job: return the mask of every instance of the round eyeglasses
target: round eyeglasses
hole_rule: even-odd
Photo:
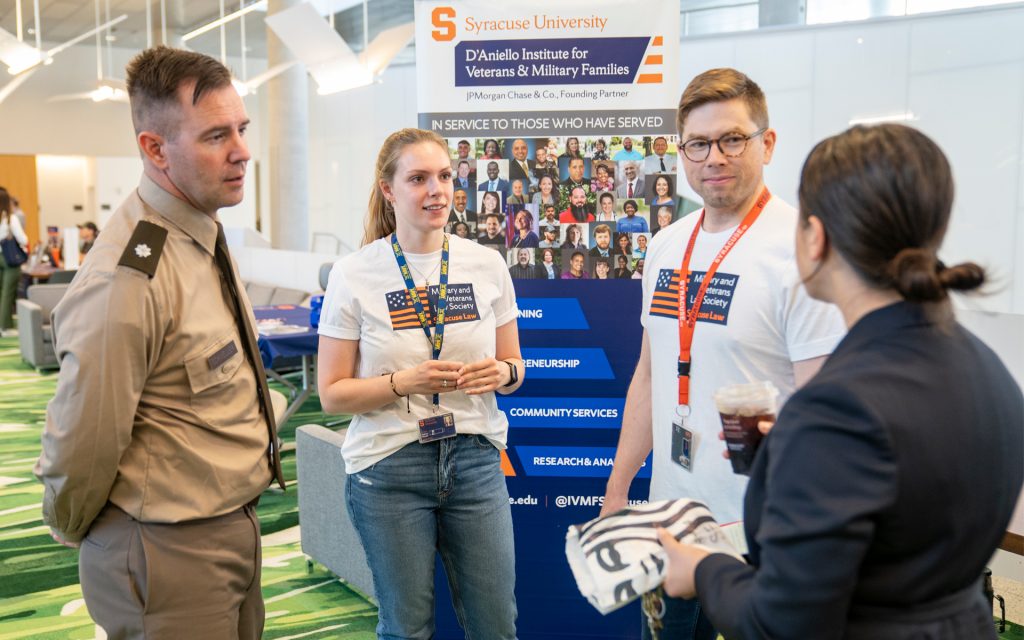
[[[744,153],[751,139],[764,133],[768,127],[764,127],[748,135],[736,133],[730,133],[719,138],[710,140],[700,139],[692,139],[681,145],[686,158],[694,162],[703,162],[709,157],[712,145],[716,145],[721,153],[727,157],[738,157]]]

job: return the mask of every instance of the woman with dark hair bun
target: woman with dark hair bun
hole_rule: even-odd
[[[726,638],[996,639],[991,608],[981,592],[981,573],[1005,533],[1024,478],[1024,397],[997,354],[955,321],[948,292],[976,290],[985,280],[984,270],[970,262],[947,268],[936,255],[949,223],[954,188],[949,164],[938,146],[921,132],[898,124],[854,128],[817,144],[804,164],[799,192],[801,221],[796,233],[796,256],[801,279],[812,297],[838,305],[850,331],[817,375],[787,401],[774,426],[762,421],[762,431],[771,430],[755,457],[745,501],[745,524],[751,564],[676,542],[667,532],[659,532],[670,557],[666,591],[676,596],[697,597],[712,623]]]

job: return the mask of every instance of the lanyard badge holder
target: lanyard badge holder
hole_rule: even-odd
[[[421,327],[432,347],[432,360],[438,360],[443,345],[446,316],[447,289],[449,270],[449,242],[446,234],[444,238],[441,259],[438,299],[436,310],[435,329],[432,337],[424,303],[417,291],[406,259],[397,239],[397,233],[392,233],[391,242],[396,261],[404,279],[407,292],[411,300]],[[433,415],[419,420],[419,443],[424,444],[456,436],[455,417],[451,412],[440,414],[439,393],[433,393],[432,404]]]
[[[764,210],[771,196],[768,189],[764,188],[752,208],[720,250],[705,273],[692,306],[687,306],[688,288],[691,274],[689,264],[705,215],[703,211],[690,237],[681,265],[678,289],[679,355],[677,362],[678,390],[678,404],[672,426],[671,459],[689,472],[693,470],[694,452],[698,444],[698,435],[690,427],[690,389],[691,353],[695,327],[706,292],[723,260]]]

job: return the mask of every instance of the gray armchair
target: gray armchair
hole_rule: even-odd
[[[318,425],[303,425],[296,430],[299,514],[302,551],[366,595],[372,596],[374,592],[373,581],[360,540],[348,516],[344,489],[346,477],[344,462],[340,452],[345,436],[344,432],[338,433]]]
[[[17,300],[17,310],[19,343],[22,359],[39,370],[59,368],[59,364],[55,355],[51,325],[51,313],[68,288],[69,284],[39,284],[28,287],[27,298]]]

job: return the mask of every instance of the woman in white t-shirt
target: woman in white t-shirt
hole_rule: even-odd
[[[332,270],[320,320],[319,393],[325,412],[354,414],[342,450],[347,469],[346,506],[366,552],[379,604],[378,637],[427,637],[434,632],[434,558],[440,553],[453,595],[453,605],[469,637],[514,638],[516,613],[512,521],[499,450],[505,448],[508,422],[496,404],[494,392],[511,393],[521,384],[524,369],[516,326],[517,310],[511,278],[499,253],[465,239],[444,234],[453,195],[452,173],[445,141],[433,132],[405,128],[389,136],[379,153],[362,249],[338,261]],[[424,329],[415,301],[420,300],[429,327]],[[445,283],[443,324],[439,293]],[[439,332],[442,338],[439,354],[434,355]]]
[[[8,336],[13,334],[13,319],[12,310],[21,273],[21,265],[9,265],[0,255],[0,336]],[[13,208],[9,194],[6,190],[0,188],[0,239],[12,238],[20,245],[23,250],[27,249],[28,239],[18,217],[13,212]]]

